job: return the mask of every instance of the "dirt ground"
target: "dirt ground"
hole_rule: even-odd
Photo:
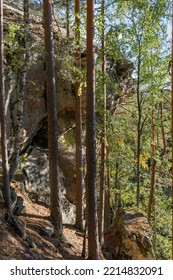
[[[29,260],[33,259],[38,260],[42,259],[49,260],[58,260],[67,259],[72,260],[79,259],[83,259],[82,255],[83,241],[83,233],[76,230],[74,226],[70,225],[63,225],[64,238],[59,238],[54,231],[52,235],[52,225],[50,221],[50,215],[48,207],[35,203],[31,201],[26,197],[20,193],[24,200],[25,209],[24,213],[19,216],[19,219],[25,223],[27,237],[21,237],[17,234],[16,229],[9,225],[6,221],[4,217],[5,216],[4,203],[0,201],[0,260]]]

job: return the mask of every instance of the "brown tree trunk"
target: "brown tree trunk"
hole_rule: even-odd
[[[151,180],[150,193],[148,207],[148,222],[151,223],[151,217],[153,210],[154,212],[155,204],[155,194],[156,176],[156,168],[155,151],[155,109],[153,109],[152,112],[152,148],[151,171]]]
[[[167,146],[165,134],[164,128],[163,115],[163,101],[161,101],[159,105],[160,109],[161,126],[162,134],[163,147],[163,151],[161,152],[160,157],[164,157],[162,156],[166,155]]]
[[[28,70],[28,65],[30,61],[30,22],[29,5],[29,0],[23,0],[24,17],[24,38],[25,38],[24,40],[25,44],[24,49],[25,47],[25,61],[26,67],[27,69],[25,70]]]
[[[62,223],[62,219],[60,197],[61,199],[60,192],[59,178],[58,161],[58,142],[57,123],[56,100],[55,76],[54,55],[53,35],[52,24],[52,9],[51,0],[44,0],[43,4],[44,18],[45,42],[45,49],[46,71],[47,90],[48,126],[48,137],[49,159],[49,168],[50,190],[50,206],[51,218],[54,225],[56,229],[59,233],[61,236],[63,232]]]
[[[86,218],[84,232],[83,241],[82,256],[82,257],[86,258],[86,254],[87,242],[87,220]]]
[[[9,214],[12,214],[11,200],[11,196],[9,178],[9,171],[8,158],[7,137],[6,117],[5,106],[5,96],[4,75],[4,49],[3,28],[3,0],[0,0],[0,112],[1,132],[1,147],[2,161],[3,181],[2,183],[3,191],[5,198],[5,202],[7,210]]]
[[[173,204],[173,0],[172,2],[172,103],[171,101],[172,105],[171,103],[172,109],[172,135],[171,133],[172,137],[172,206]],[[172,260],[173,258],[173,206],[172,208]]]
[[[104,220],[105,208],[104,210],[105,202],[105,198],[106,178],[106,83],[105,79],[106,71],[106,67],[105,46],[105,0],[102,0],[102,6],[101,15],[102,23],[101,21],[102,27],[102,50],[101,48],[102,54],[102,79],[103,103],[103,127],[101,145],[101,168],[100,187],[100,191],[99,208],[98,223],[99,241],[102,246],[104,243]]]
[[[82,149],[82,114],[81,97],[79,92],[81,80],[80,78],[81,74],[80,75],[81,67],[81,62],[80,41],[80,2],[79,0],[75,0],[75,15],[76,33],[75,31],[76,43],[77,47],[76,48],[76,66],[79,71],[76,73],[80,73],[77,77],[76,86],[75,84],[76,98],[76,227],[81,230],[83,230],[83,196],[84,192],[83,179],[83,170]]]
[[[121,198],[120,191],[119,176],[119,166],[118,159],[117,159],[116,163],[115,167],[116,165],[115,169],[116,173],[115,174],[115,189],[114,204],[114,215],[116,215],[118,209],[121,205]],[[118,156],[119,158],[119,155]]]
[[[106,174],[107,172],[106,179],[107,177],[107,182],[105,192],[105,231],[109,229],[110,227],[110,171],[109,156],[110,158],[109,149],[109,145],[106,152],[107,152],[107,170]]]
[[[66,35],[68,40],[70,33],[70,25],[69,27],[70,23],[70,0],[66,0]]]
[[[94,82],[95,78],[94,55],[94,0],[87,0],[87,105],[86,128],[86,155],[87,167],[86,192],[87,200],[86,198],[87,203],[88,235],[88,258],[94,260],[100,259],[99,258],[98,234],[97,213],[96,188],[96,154],[95,131],[95,121],[96,123],[95,116],[95,84]]]
[[[139,45],[139,50],[138,59],[138,63],[137,76],[138,74],[137,83],[137,100],[138,116],[137,133],[137,185],[136,202],[136,206],[139,207],[140,199],[140,171],[140,164],[141,146],[141,117],[142,119],[141,104],[140,87],[140,79],[141,63],[140,42]]]
[[[104,210],[105,204],[105,196],[106,178],[106,173],[105,152],[105,140],[103,137],[102,140],[104,143],[102,143],[101,156],[101,166],[100,183],[100,187],[99,204],[98,222],[98,225],[99,241],[102,246],[104,243],[104,221],[105,208]]]
[[[29,2],[28,0],[24,0],[23,2],[24,18],[23,17],[24,23],[24,43],[21,47],[22,51],[20,52],[22,53],[21,58],[23,65],[21,69],[19,71],[19,83],[17,91],[18,91],[17,96],[17,119],[15,120],[14,135],[14,150],[9,160],[10,166],[9,177],[11,182],[14,175],[17,169],[19,161],[20,156],[21,144],[21,134],[22,126],[24,111],[24,105],[26,93],[28,67],[30,59],[30,36],[29,15]]]

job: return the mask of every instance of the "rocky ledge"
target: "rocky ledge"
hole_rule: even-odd
[[[127,260],[154,260],[155,256],[153,248],[153,234],[152,230],[144,213],[137,209],[130,209],[132,210],[127,209],[125,210],[123,209],[118,210],[116,215],[112,226],[109,232],[106,236],[106,250],[109,254],[108,258],[112,259]]]

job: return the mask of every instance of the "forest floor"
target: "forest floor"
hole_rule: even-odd
[[[24,200],[25,212],[18,217],[25,223],[26,231],[28,238],[23,238],[18,235],[13,227],[8,224],[4,218],[4,203],[0,201],[0,260],[30,260],[32,259],[37,260],[41,259],[50,260],[59,260],[66,259],[72,260],[83,259],[82,255],[83,241],[83,233],[78,231],[74,226],[70,225],[63,225],[63,230],[64,236],[63,240],[58,238],[55,233],[51,234],[52,226],[50,220],[50,213],[48,207],[35,203],[30,200],[24,195],[18,192],[18,195],[22,196]]]

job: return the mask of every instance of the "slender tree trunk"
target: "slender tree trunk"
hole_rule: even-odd
[[[120,197],[119,190],[119,165],[117,160],[116,162],[116,164],[115,173],[116,171],[115,176],[115,195],[114,210],[114,214],[115,216],[118,209],[119,201]]]
[[[106,177],[107,179],[107,183],[105,191],[105,231],[109,229],[110,227],[110,171],[109,156],[110,158],[109,149],[109,145],[106,152],[107,154],[107,168],[106,173],[107,173]]]
[[[171,101],[172,105],[171,103],[172,107],[172,206],[173,204],[173,0],[172,3],[172,103]],[[172,260],[173,258],[173,206],[172,208]]]
[[[29,8],[30,0],[23,0],[24,17],[24,38],[25,38],[24,40],[25,44],[24,49],[25,47],[25,62],[26,72],[27,72],[30,60],[30,19]]]
[[[106,83],[105,79],[106,71],[106,66],[105,45],[105,0],[102,0],[102,9],[101,13],[102,25],[102,75],[103,81],[102,81],[103,101],[103,127],[101,145],[102,145],[101,150],[101,170],[100,185],[100,189],[99,210],[98,223],[99,237],[99,241],[102,246],[104,243],[104,221],[105,208],[104,210],[105,202],[105,198],[106,178]]]
[[[87,240],[87,220],[86,218],[84,231],[83,244],[82,253],[82,257],[86,258],[86,254]]]
[[[68,40],[70,33],[70,25],[69,27],[70,23],[70,0],[66,0],[66,35]]]
[[[103,137],[102,140],[104,143],[102,143],[101,156],[101,166],[100,183],[100,188],[99,205],[98,222],[98,223],[99,241],[102,246],[104,243],[104,221],[105,208],[104,210],[105,204],[105,196],[106,178],[106,173],[105,152],[105,140]]]
[[[98,231],[97,216],[97,211],[96,188],[96,154],[95,131],[96,122],[95,117],[95,85],[94,81],[95,77],[94,56],[94,0],[87,0],[87,105],[86,128],[86,150],[87,172],[86,192],[87,200],[87,208],[88,230],[88,258],[95,260],[99,259]]]
[[[115,192],[115,196],[114,211],[114,215],[116,215],[118,209],[121,208],[122,204],[121,197],[121,192],[120,194],[121,187],[119,177],[119,163],[117,160],[116,164],[116,168],[115,181],[115,190],[118,190]],[[119,158],[119,155],[118,156]]]
[[[159,105],[160,109],[161,126],[162,134],[163,147],[163,151],[161,152],[160,157],[164,157],[162,156],[166,155],[167,146],[165,134],[164,128],[163,115],[163,101],[161,101]]]
[[[62,220],[61,208],[60,197],[61,199],[60,192],[59,178],[58,161],[58,142],[57,123],[56,100],[55,74],[54,57],[53,33],[52,26],[52,9],[51,0],[44,0],[43,4],[44,18],[45,42],[45,52],[46,68],[47,90],[48,126],[48,136],[49,158],[49,169],[50,191],[50,206],[51,218],[54,225],[56,229],[59,233],[59,235],[63,235]]]
[[[17,90],[17,117],[14,129],[15,129],[14,134],[14,150],[9,160],[10,166],[9,177],[11,182],[12,179],[17,169],[19,161],[20,156],[21,144],[21,132],[23,119],[24,111],[24,105],[26,93],[28,67],[30,59],[30,36],[29,15],[29,2],[28,0],[24,0],[23,2],[24,18],[24,43],[21,47],[22,51],[21,59],[23,64],[22,68],[19,72],[19,84]]]
[[[151,222],[151,217],[153,210],[154,212],[155,206],[155,194],[156,176],[156,168],[155,151],[155,110],[153,107],[152,114],[152,151],[151,168],[151,180],[150,193],[148,207],[148,220],[150,224]]]
[[[81,68],[81,62],[80,41],[80,2],[79,0],[75,0],[75,18],[76,30],[75,34],[77,47],[76,50],[76,66],[78,70],[79,70],[75,87],[76,89],[76,142],[76,227],[81,230],[83,230],[83,196],[84,192],[83,179],[83,169],[82,148],[82,114],[81,97],[79,92],[81,80],[80,76],[82,75],[80,74]]]
[[[142,118],[141,111],[141,105],[140,88],[140,74],[141,64],[140,49],[140,45],[139,47],[138,63],[137,76],[138,74],[137,85],[137,100],[138,116],[137,133],[137,187],[136,202],[136,206],[139,207],[140,199],[140,164],[141,146],[141,116]]]
[[[1,147],[2,161],[3,181],[2,183],[3,191],[5,195],[5,202],[7,210],[9,214],[12,214],[11,200],[11,196],[9,178],[9,171],[8,158],[7,137],[6,117],[5,104],[5,96],[4,75],[4,49],[3,28],[3,0],[0,0],[0,112],[1,132]]]

